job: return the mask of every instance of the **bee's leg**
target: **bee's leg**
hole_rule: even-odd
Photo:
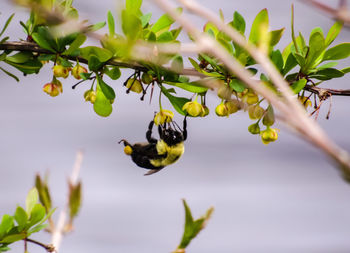
[[[187,115],[186,115],[183,122],[183,132],[182,130],[183,134],[184,142],[187,138]]]
[[[149,124],[148,129],[148,131],[146,133],[146,138],[149,143],[157,143],[157,140],[156,139],[152,137],[152,131],[154,123],[153,119]]]

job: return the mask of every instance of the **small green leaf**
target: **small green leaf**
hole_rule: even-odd
[[[109,68],[108,68],[103,72],[107,75],[113,80],[116,80],[120,78],[121,74],[121,72],[119,68],[117,67],[111,67]]]
[[[5,24],[0,33],[0,37],[1,37],[7,28],[13,18],[15,14],[13,13],[7,20],[5,23]]]
[[[45,216],[46,212],[45,207],[40,204],[36,204],[33,208],[30,215],[29,221],[29,225],[30,227],[36,224],[42,220]]]
[[[181,97],[177,97],[170,94],[170,93],[167,89],[162,86],[161,85],[161,90],[164,95],[168,98],[170,102],[173,106],[176,111],[182,115],[186,115],[186,111],[185,113],[182,109],[185,103],[190,102],[190,99],[185,98]]]
[[[170,26],[174,23],[174,21],[169,15],[165,14],[161,16],[151,28],[151,31],[155,33],[156,33],[163,30],[169,30]],[[178,14],[181,14],[182,12],[182,8],[177,8],[176,10]]]
[[[142,28],[145,28],[149,22],[152,16],[152,13],[148,13],[144,15],[143,15],[140,17]]]
[[[110,100],[106,98],[99,85],[97,85],[96,94],[96,100],[93,107],[95,112],[100,116],[104,117],[108,117],[112,112],[113,109]]]
[[[1,224],[0,225],[0,241],[14,226],[14,218],[11,216],[7,214],[6,214],[4,215],[3,215]]]
[[[346,68],[340,70],[345,74],[350,72],[350,67],[348,67]]]
[[[114,89],[104,82],[102,78],[98,75],[96,75],[98,84],[101,89],[101,90],[107,99],[111,100],[115,99],[115,94]]]
[[[1,67],[0,66],[0,70],[1,70],[6,74],[14,79],[18,82],[20,81],[18,77],[10,72]]]
[[[39,199],[38,189],[37,191],[36,187],[33,187],[29,192],[26,199],[26,210],[28,217],[31,214],[32,210],[37,203]]]
[[[178,55],[174,57],[171,64],[171,69],[176,72],[178,73],[182,72],[183,68],[184,68],[183,63],[183,59],[181,55]]]
[[[21,233],[19,234],[15,234],[4,237],[0,242],[1,243],[9,244],[17,241],[24,240],[22,239],[26,238],[26,234],[25,233]]]
[[[326,37],[325,42],[326,47],[327,47],[333,42],[340,32],[343,26],[343,23],[338,21],[330,28],[330,29]]]
[[[307,80],[305,79],[299,79],[298,81],[294,82],[291,86],[291,88],[295,94],[298,94],[305,86],[307,82]]]
[[[46,214],[47,213],[50,211],[51,207],[51,198],[47,183],[43,181],[42,180],[40,176],[41,175],[36,175],[35,182],[35,187],[37,188],[39,195],[39,199],[41,203],[42,203],[46,210]]]
[[[89,72],[91,73],[80,73],[80,77],[81,76],[83,80],[89,80],[91,76],[93,73],[94,72]]]
[[[260,40],[263,35],[261,33],[266,31],[261,31],[266,29],[261,29],[264,27],[268,27],[269,21],[267,9],[264,9],[258,13],[254,20],[252,25],[250,34],[249,39],[250,42],[256,45],[258,44]]]
[[[246,88],[245,84],[241,81],[237,79],[231,79],[230,83],[229,84],[230,87],[234,90],[239,93],[244,91]]]
[[[107,16],[108,25],[109,33],[110,36],[114,36],[115,34],[115,21],[112,13],[110,12],[112,11],[108,11]]]
[[[86,46],[88,47],[81,48],[79,49],[82,57],[88,60],[91,55],[95,55],[101,63],[102,62],[106,62],[112,58],[113,57],[113,53],[106,49],[93,46]]]
[[[298,64],[297,60],[296,59],[292,53],[291,52],[288,56],[284,65],[283,71],[282,72],[283,76],[284,76]]]
[[[38,32],[39,33],[33,33],[32,36],[33,40],[42,48],[43,48],[52,52],[56,52],[55,50],[49,42],[48,38],[42,34]]]
[[[122,30],[129,40],[136,40],[140,36],[142,29],[142,24],[140,18],[139,18],[134,14],[125,10],[123,10],[122,13]]]
[[[162,33],[157,37],[157,42],[161,42],[165,43],[166,42],[170,42],[174,40],[172,33],[170,31],[166,31]]]
[[[69,197],[69,201],[70,217],[71,219],[75,217],[78,213],[81,205],[81,182],[80,182],[75,186],[71,186]]]
[[[126,8],[128,12],[131,12],[139,16],[141,14],[140,9],[142,4],[142,0],[126,0]]]
[[[90,71],[96,72],[100,70],[104,65],[104,63],[100,61],[98,57],[95,55],[90,55],[88,62],[88,66]]]
[[[28,236],[32,234],[40,231],[44,229],[49,225],[47,224],[42,224],[35,226],[29,229],[28,232]]]
[[[106,24],[106,22],[99,22],[93,25],[89,26],[89,30],[92,32],[95,32],[103,28]]]
[[[285,28],[282,28],[278,30],[274,30],[270,32],[270,46],[272,46],[272,47],[276,45],[280,40],[285,30]]]
[[[208,89],[208,88],[201,86],[195,82],[164,82],[167,84],[175,86],[187,91],[194,93],[202,93],[207,91]],[[169,93],[169,90],[168,91]]]
[[[337,69],[333,68],[325,68],[327,69],[322,69],[316,72],[309,76],[316,75],[322,75],[326,76],[330,78],[337,78],[345,76],[343,75],[345,74],[341,71]]]
[[[327,63],[317,67],[317,71],[324,69],[336,67],[334,66],[338,65],[338,62],[329,62]]]
[[[346,58],[350,56],[350,44],[348,41],[347,43],[343,43],[329,49],[325,52],[323,59],[323,61],[332,60],[337,60]]]
[[[241,14],[236,11],[235,11],[233,15],[233,17],[232,26],[237,30],[243,35],[244,35],[246,27],[246,23],[244,19],[241,15]]]
[[[69,48],[62,54],[65,55],[74,55],[78,51],[79,47],[86,41],[86,36],[83,34],[79,34],[72,43],[71,43]]]
[[[32,53],[28,52],[20,52],[18,53],[17,53],[11,56],[7,56],[6,59],[6,60],[16,63],[24,63],[28,61],[33,58],[33,57]]]
[[[27,213],[26,212],[22,207],[18,206],[15,212],[15,213],[14,217],[18,225],[18,230],[21,231],[23,230],[26,225],[26,223],[28,219]]]
[[[36,59],[35,60],[33,59],[21,64],[14,63],[9,61],[5,60],[6,63],[16,68],[26,74],[29,74],[38,73],[42,66],[42,63]]]
[[[271,59],[274,64],[279,71],[282,72],[284,65],[284,63],[282,55],[280,51],[278,50],[272,52]]]
[[[303,68],[303,72],[307,72],[310,67],[311,69],[319,64],[319,58],[323,52],[325,48],[325,41],[323,35],[320,31],[314,29],[313,32],[310,37],[309,42],[309,50],[306,59],[306,65],[304,69]]]
[[[43,61],[47,61],[54,60],[56,57],[56,55],[52,54],[41,54],[38,56],[38,60]]]

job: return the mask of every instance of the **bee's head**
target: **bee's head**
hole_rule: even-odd
[[[184,140],[182,132],[178,131],[168,128],[167,129],[163,129],[161,133],[161,139],[170,146],[176,145]]]

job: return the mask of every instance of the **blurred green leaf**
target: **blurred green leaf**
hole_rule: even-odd
[[[272,47],[276,45],[280,40],[285,30],[285,28],[281,28],[281,29],[271,31],[270,34],[270,46],[272,46]]]
[[[41,204],[37,203],[33,208],[30,214],[29,223],[29,225],[30,227],[36,224],[42,220],[43,219],[44,219],[46,213],[45,206],[44,208]]]
[[[0,38],[6,30],[8,26],[13,18],[15,14],[14,12],[7,20],[5,23],[5,24],[0,33]]]
[[[342,22],[337,21],[330,29],[326,37],[325,42],[325,46],[327,47],[333,42],[340,32],[343,26]]]
[[[33,187],[29,192],[26,198],[26,212],[29,217],[31,213],[34,207],[38,202],[39,198],[38,189],[37,191],[36,187]]]
[[[166,42],[170,42],[174,40],[172,33],[169,31],[164,31],[164,32],[160,34],[157,38],[157,42],[161,42],[165,43]]]
[[[78,56],[79,52],[78,49],[86,40],[86,36],[83,34],[79,34],[72,43],[71,43],[69,48],[62,54],[65,55],[73,55],[77,54]]]
[[[95,32],[103,28],[106,24],[106,22],[99,22],[93,25],[89,26],[89,30],[92,32]]]
[[[307,82],[307,80],[305,79],[299,79],[298,81],[294,82],[291,86],[291,88],[295,94],[298,94],[305,86]]]
[[[39,199],[41,203],[42,203],[46,210],[46,214],[47,213],[50,211],[51,207],[51,198],[47,183],[43,181],[42,180],[39,174],[37,174],[35,180],[35,187],[37,188],[39,195]]]
[[[14,226],[14,218],[11,216],[7,214],[5,214],[4,216],[3,214],[2,220],[0,226],[0,241]]]
[[[174,21],[169,15],[165,14],[164,14],[157,20],[155,24],[152,25],[151,30],[153,32],[157,34],[159,32],[163,30],[169,30],[170,26],[174,23]],[[180,15],[182,12],[182,8],[177,8],[176,10]]]
[[[26,74],[29,74],[38,73],[42,66],[42,63],[36,59],[33,59],[21,64],[20,64],[12,62],[7,60],[5,60],[6,63],[16,68],[22,72]]]
[[[350,56],[350,44],[348,41],[347,43],[343,43],[329,49],[325,52],[323,59],[323,61],[334,60],[338,60],[346,58]]]
[[[112,13],[110,12],[112,11],[108,11],[107,18],[108,24],[109,34],[110,36],[114,36],[115,32],[115,21]]]
[[[281,72],[283,71],[284,63],[282,55],[280,51],[278,50],[276,50],[271,53],[271,59],[274,64],[279,71]]]
[[[81,205],[81,183],[80,181],[77,185],[73,186],[71,184],[70,188],[69,201],[70,217],[71,219],[75,217],[78,213]]]
[[[113,66],[109,68],[107,68],[104,72],[105,74],[109,76],[112,80],[116,80],[120,78],[121,74],[121,72],[119,68],[114,66]]]
[[[140,9],[142,4],[142,0],[126,0],[126,7],[127,11],[136,15],[139,16],[141,15]]]
[[[11,56],[7,56],[6,59],[6,60],[10,61],[14,63],[24,63],[28,61],[33,58],[33,56],[31,52],[19,52]]]
[[[112,52],[106,49],[93,46],[86,46],[88,47],[81,48],[79,49],[82,57],[88,60],[91,55],[95,55],[101,63],[102,62],[106,62],[112,58],[113,56]]]
[[[98,57],[95,55],[90,55],[88,62],[88,66],[90,71],[96,72],[100,70],[104,65],[104,63],[100,61]]]
[[[17,234],[9,235],[3,238],[0,242],[1,243],[5,243],[9,244],[17,241],[24,240],[22,239],[26,238],[26,234],[22,233],[21,234]]]
[[[1,70],[6,74],[14,79],[18,82],[20,81],[18,77],[10,72],[1,67],[0,66],[0,70]]]
[[[239,93],[244,91],[246,88],[245,84],[241,81],[237,79],[231,79],[230,83],[229,84],[230,87],[234,90]]]
[[[149,13],[145,14],[140,17],[142,28],[145,28],[149,22],[152,16],[152,13]]]
[[[167,84],[175,86],[187,91],[194,93],[200,93],[205,92],[209,89],[200,85],[195,82],[164,82]],[[168,91],[169,93],[169,90]]]
[[[142,24],[140,18],[139,18],[134,14],[125,10],[123,10],[122,13],[122,29],[124,33],[129,40],[135,40],[139,38],[142,30]]]
[[[283,76],[284,76],[298,64],[298,62],[297,61],[292,53],[291,52],[288,56],[284,65],[283,71],[282,72]]]
[[[262,30],[263,26],[267,28],[269,24],[269,21],[267,9],[264,9],[258,13],[253,22],[250,33],[249,40],[252,43],[256,45],[258,44],[263,35],[262,34],[263,30],[266,30],[264,29]]]
[[[246,27],[246,23],[242,15],[236,11],[235,11],[233,15],[233,17],[232,26],[237,30],[243,35],[244,35]]]
[[[178,73],[182,72],[183,68],[184,68],[183,63],[183,59],[181,55],[177,55],[172,59],[171,68],[172,70]]]
[[[25,228],[26,224],[27,220],[28,222],[28,217],[26,211],[21,207],[19,205],[16,209],[14,217],[18,225],[18,230],[21,231]]]

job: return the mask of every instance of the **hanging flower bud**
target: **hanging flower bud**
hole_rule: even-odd
[[[82,79],[81,78],[80,74],[82,73],[86,73],[88,72],[86,68],[78,64],[76,66],[71,69],[71,73],[75,79],[76,78],[78,80]]]
[[[63,92],[62,83],[56,79],[54,78],[52,82],[50,83],[45,84],[43,87],[43,91],[53,97],[55,97],[59,95],[59,94]]]
[[[218,97],[222,99],[230,99],[232,94],[232,90],[227,86],[223,80],[221,80],[217,82],[221,83],[220,84],[219,89],[218,87],[217,93]]]
[[[220,104],[216,107],[215,112],[218,116],[222,117],[227,116],[228,118],[229,114],[229,111],[225,104],[223,103]]]
[[[250,105],[248,109],[248,114],[250,119],[255,120],[255,119],[259,119],[264,115],[265,111],[260,105]]]
[[[142,75],[141,79],[144,84],[150,84],[153,80],[152,76],[149,74],[145,72],[142,74]]]
[[[84,97],[86,102],[90,101],[93,105],[95,103],[96,99],[96,92],[92,90],[88,90],[84,93]]]
[[[312,104],[311,100],[307,97],[301,96],[303,97],[298,97],[298,99],[302,104],[306,110],[310,105],[311,108]]]
[[[202,115],[204,110],[203,106],[196,101],[191,101],[193,102],[189,102],[185,103],[183,107],[182,106],[182,110],[186,111],[188,114],[189,115],[193,117],[197,117]]]
[[[154,120],[154,122],[156,125],[160,125],[165,123],[166,121],[167,123],[171,122],[174,116],[174,114],[173,112],[169,110],[162,109],[155,115]]]
[[[140,81],[134,78],[130,78],[127,82],[126,87],[132,91],[136,93],[140,93],[144,90],[143,89],[142,85]]]
[[[201,115],[199,116],[203,117],[207,116],[209,113],[209,109],[206,105],[202,105],[203,110],[202,111]]]
[[[248,127],[248,130],[250,133],[256,135],[254,134],[259,134],[260,132],[260,127],[258,123],[255,123],[251,125]]]
[[[266,130],[261,131],[260,134],[262,141],[264,144],[268,144],[277,140],[278,138],[278,131],[280,130],[268,127],[267,126]]]
[[[238,100],[232,100],[230,101],[226,101],[225,104],[226,108],[227,107],[229,115],[230,114],[236,113],[239,109],[240,111],[240,107],[239,102]]]
[[[67,78],[69,74],[69,68],[67,68],[61,65],[55,65],[53,68],[53,74],[56,78],[60,77]]]
[[[275,117],[273,108],[270,104],[267,109],[266,113],[263,118],[263,122],[262,120],[263,125],[267,126],[271,126],[273,125],[275,121]]]
[[[259,98],[257,94],[256,94],[252,91],[250,91],[244,95],[242,100],[248,104],[251,105],[255,104],[259,102]]]

